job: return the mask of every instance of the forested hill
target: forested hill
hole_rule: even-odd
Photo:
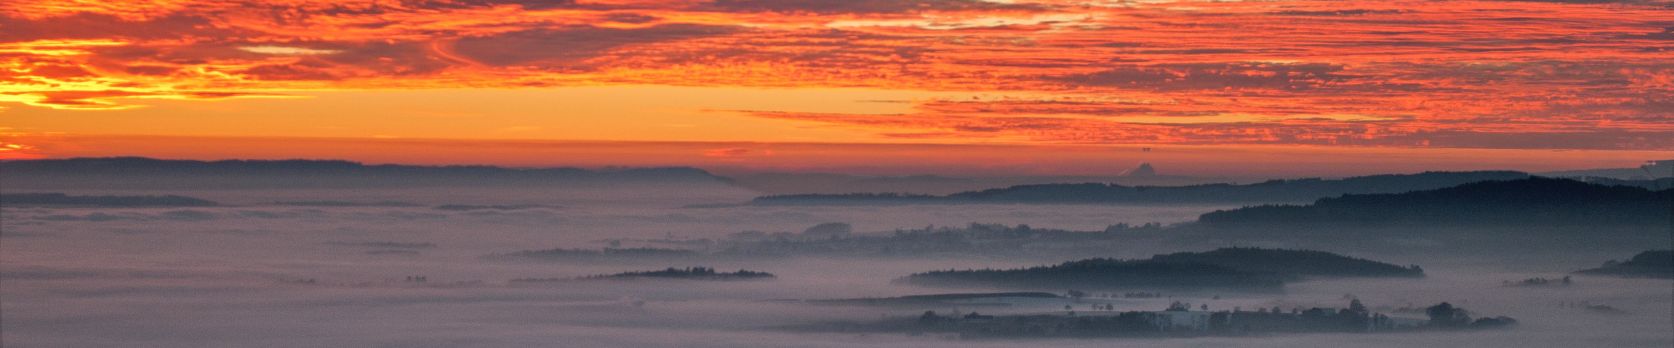
[[[1210,212],[1200,216],[1199,222],[1210,226],[1225,227],[1262,225],[1294,227],[1316,225],[1373,226],[1384,225],[1495,225],[1499,226],[1538,225],[1592,226],[1607,225],[1632,225],[1667,226],[1674,203],[1674,189],[1652,190],[1636,187],[1599,185],[1572,180],[1533,177],[1519,180],[1480,182],[1439,189],[1393,194],[1354,194],[1320,199],[1309,205],[1268,205]]]
[[[1604,275],[1628,277],[1667,278],[1674,278],[1674,250],[1651,250],[1640,253],[1625,261],[1611,261],[1598,268],[1579,271],[1578,273],[1594,275]]]
[[[216,161],[170,160],[134,157],[13,160],[0,162],[5,174],[4,187],[8,189],[94,188],[198,188],[249,187],[264,188],[351,187],[501,186],[562,185],[604,185],[626,183],[666,183],[727,185],[729,180],[696,168],[682,167],[586,169],[576,168],[515,168],[488,166],[426,166],[386,164],[376,165],[336,160],[228,160]]]
[[[1219,288],[1242,289],[1268,289],[1281,287],[1286,281],[1309,277],[1421,277],[1424,271],[1416,266],[1406,267],[1318,251],[1246,248],[1225,248],[1207,252],[1157,255],[1149,259],[1126,260],[1099,258],[1065,262],[1055,265],[1013,269],[986,269],[933,271],[909,275],[898,281],[917,285],[1022,289],[1084,288],[1089,289],[1140,288],[1207,289]]]
[[[1347,256],[1323,251],[1252,248],[1241,248],[1224,248],[1206,252],[1185,252],[1152,256],[1149,261],[1158,262],[1211,264],[1246,271],[1270,272],[1291,276],[1324,277],[1423,277],[1423,270],[1416,266],[1399,266],[1392,264]]]
[[[1275,180],[1251,184],[1213,184],[1182,186],[1130,186],[1102,183],[1024,185],[1003,188],[957,193],[943,196],[888,194],[818,194],[765,196],[751,200],[753,205],[834,205],[857,204],[960,204],[983,203],[1082,204],[1146,204],[1304,202],[1347,194],[1394,193],[1441,188],[1476,182],[1524,179],[1530,177],[1526,173],[1506,171],[1479,171],[1475,172],[1434,172],[1365,176],[1340,179],[1316,179]]]

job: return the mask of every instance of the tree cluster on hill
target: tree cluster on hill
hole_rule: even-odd
[[[1674,278],[1674,250],[1651,250],[1640,253],[1625,261],[1610,260],[1601,267],[1579,271],[1577,273],[1593,275],[1605,275],[1627,277],[1660,278]]]

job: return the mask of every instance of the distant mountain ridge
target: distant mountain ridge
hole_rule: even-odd
[[[875,176],[860,174],[847,174],[808,172],[759,172],[755,173],[740,173],[730,176],[737,185],[761,192],[765,195],[821,194],[843,194],[861,192],[895,192],[907,194],[927,194],[942,195],[993,188],[1039,184],[1093,182],[1113,182],[1137,186],[1175,186],[1227,182],[1229,178],[1158,175],[1148,176],[1093,175],[1001,176],[955,176],[933,175]]]
[[[1383,225],[1575,225],[1579,226],[1616,225],[1666,226],[1670,221],[1670,212],[1674,205],[1674,189],[1652,190],[1639,187],[1602,185],[1567,179],[1533,177],[1519,180],[1479,182],[1438,189],[1388,194],[1354,194],[1322,199],[1306,205],[1266,205],[1211,212],[1200,216],[1199,223],[1220,227],[1259,226],[1285,226],[1292,227],[1326,225],[1374,226]]]
[[[0,161],[4,179],[0,184],[9,189],[55,188],[59,187],[100,188],[328,187],[387,187],[443,185],[488,186],[546,184],[595,184],[625,182],[688,183],[727,184],[729,180],[697,168],[677,167],[584,169],[578,168],[515,168],[488,166],[427,166],[386,164],[374,165],[338,160],[221,160],[217,161],[171,160],[136,157],[112,157]]]
[[[1674,159],[1649,161],[1636,168],[1605,168],[1557,171],[1538,173],[1543,176],[1575,178],[1606,178],[1622,180],[1638,180],[1674,178]]]
[[[853,205],[876,204],[959,204],[984,203],[1073,204],[1142,204],[1308,202],[1316,199],[1347,194],[1393,193],[1442,188],[1476,182],[1527,179],[1530,174],[1511,171],[1478,171],[1474,172],[1433,172],[1364,176],[1339,179],[1307,179],[1273,180],[1251,184],[1211,184],[1180,186],[1127,186],[1116,184],[1092,183],[1025,185],[937,196],[883,193],[780,195],[759,197],[749,202],[754,205]]]

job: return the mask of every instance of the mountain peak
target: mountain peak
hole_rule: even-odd
[[[1157,175],[1157,173],[1153,166],[1147,162],[1142,162],[1135,168],[1123,172],[1120,176],[1129,177],[1152,177]]]

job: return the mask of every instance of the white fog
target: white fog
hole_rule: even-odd
[[[750,192],[718,190],[667,198],[667,190],[540,192],[461,190],[422,192],[415,190],[286,192],[246,190],[160,192],[215,199],[226,206],[182,208],[102,208],[4,207],[0,251],[6,262],[0,277],[5,343],[21,347],[52,346],[182,347],[187,346],[528,346],[637,347],[1012,346],[1022,341],[967,340],[932,334],[792,332],[781,327],[802,323],[915,315],[924,309],[808,304],[789,300],[883,297],[959,291],[891,283],[892,278],[937,269],[1032,266],[1041,262],[992,258],[879,259],[807,257],[705,260],[698,264],[659,262],[621,263],[489,260],[483,256],[524,250],[604,247],[607,240],[723,238],[739,231],[794,232],[822,222],[848,222],[858,234],[978,222],[1097,232],[1112,224],[1179,223],[1224,206],[1006,205],[691,207],[748,200]],[[1173,300],[1216,308],[1339,307],[1351,296],[1377,311],[1450,302],[1475,313],[1515,317],[1521,325],[1507,330],[1411,333],[1258,335],[1251,337],[1152,338],[1123,339],[1119,344],[1178,347],[1259,346],[1667,347],[1672,343],[1670,281],[1579,276],[1567,287],[1512,287],[1502,281],[1557,276],[1630,254],[1636,250],[1590,250],[1552,256],[1553,262],[1524,264],[1468,255],[1435,258],[1393,251],[1368,255],[1342,252],[1397,264],[1422,264],[1428,275],[1421,279],[1311,280],[1286,285],[1282,293],[1170,294],[1163,298],[1110,300],[1117,310],[1159,310]],[[510,279],[571,277],[692,265],[773,272],[774,280],[737,282],[651,280],[517,284]],[[1186,246],[1139,243],[1107,250],[1106,257],[1137,258],[1165,252],[1206,250],[1226,246],[1210,243]],[[960,310],[1023,313],[1060,310],[1055,303]],[[277,201],[403,202],[401,206],[283,205]],[[1051,340],[1055,346],[1109,346],[1109,339]],[[436,205],[520,205],[504,209],[438,210]],[[1576,304],[1609,305],[1621,313],[1592,312]]]

